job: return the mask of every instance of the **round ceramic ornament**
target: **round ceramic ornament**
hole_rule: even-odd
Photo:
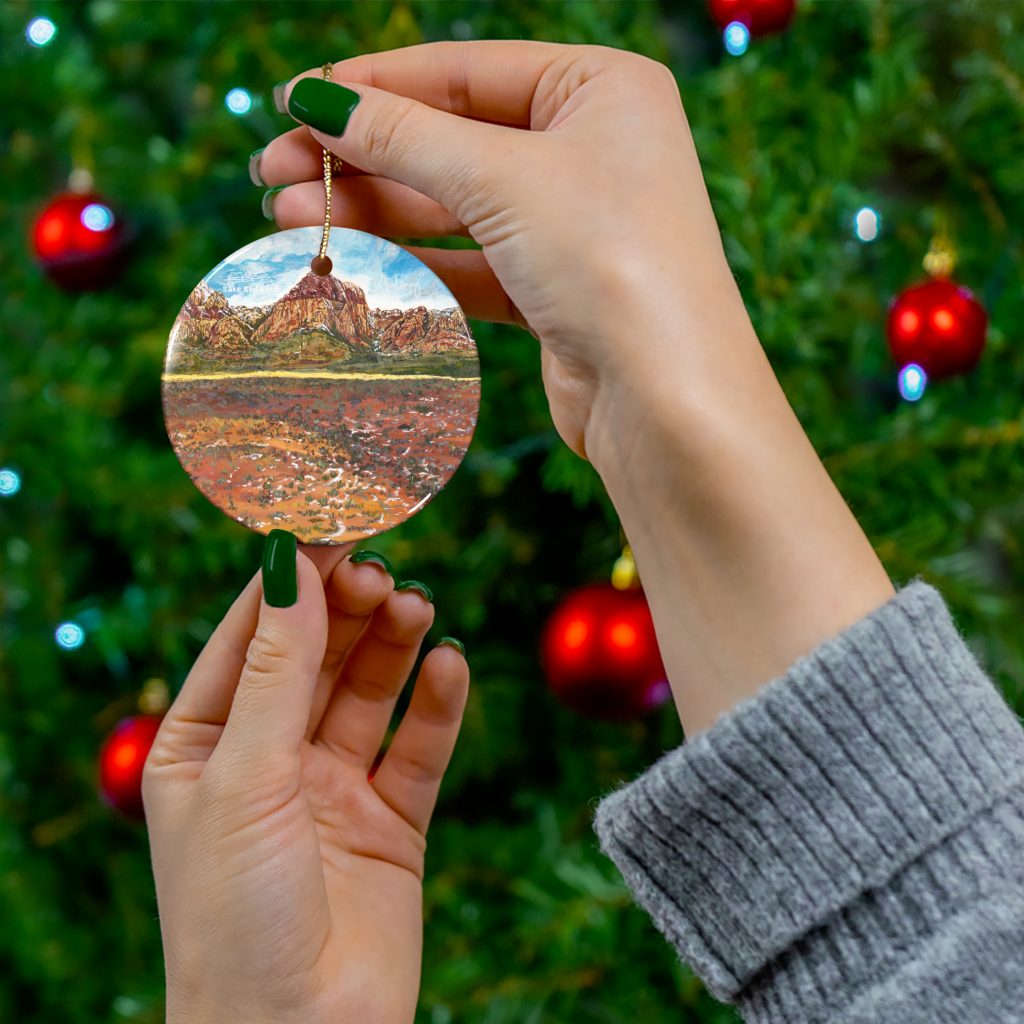
[[[334,227],[322,237],[319,226],[285,230],[242,247],[207,274],[184,303],[171,331],[162,378],[162,402],[168,436],[182,466],[205,496],[228,515],[259,533],[283,528],[307,544],[339,544],[375,535],[408,519],[442,489],[463,459],[476,425],[480,391],[478,353],[463,313],[451,292],[425,264],[392,242],[358,230]]]

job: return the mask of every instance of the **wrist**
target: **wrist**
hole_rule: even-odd
[[[811,650],[890,598],[894,588],[858,523],[828,475],[787,400],[744,312],[719,305],[720,317],[677,317],[676,329],[598,386],[585,435],[586,454],[603,479],[631,545],[652,613],[667,672],[686,733],[701,730]],[[628,320],[634,338],[650,329]],[[665,358],[666,340],[680,353],[676,359]]]
[[[165,1016],[165,1024],[278,1024],[285,1019],[281,1017],[274,1018],[255,1014],[234,1008],[227,1011],[223,1005],[211,1007],[195,1004],[172,1004],[168,1001]]]
[[[610,490],[652,472],[660,474],[659,464],[667,458],[674,463],[699,463],[708,450],[707,431],[717,422],[723,422],[743,403],[781,397],[781,391],[732,278],[704,282],[702,302],[695,304],[691,292],[657,303],[624,303],[602,343],[607,362],[598,378],[584,436],[586,455]]]
[[[216,994],[191,989],[187,992],[176,986],[168,986],[166,990],[165,1007],[165,1024],[279,1024],[293,1018],[255,1010],[250,1004],[250,999],[240,997],[239,993],[229,991],[230,986],[225,985],[224,990]],[[299,1015],[295,1019],[312,1020],[311,1015]]]

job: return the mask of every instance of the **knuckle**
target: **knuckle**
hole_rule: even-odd
[[[447,79],[447,92],[448,108],[450,112],[460,117],[469,115],[472,109],[472,103],[470,81],[467,66],[467,59],[463,55],[465,51],[459,50],[460,55],[450,63]]]
[[[415,102],[405,97],[396,96],[378,111],[367,126],[364,138],[364,147],[367,154],[374,162],[385,163],[393,159],[402,144],[408,144],[405,129],[415,109]]]
[[[152,807],[155,798],[158,791],[159,779],[154,765],[151,759],[148,757],[144,764],[141,779],[141,795],[144,807],[148,809]]]
[[[447,730],[457,729],[462,721],[467,694],[463,688],[453,686],[443,689],[437,686],[423,689],[422,700],[417,709],[417,717],[424,723],[431,726],[441,727]]]
[[[279,679],[282,674],[290,672],[294,667],[291,658],[275,636],[264,633],[257,633],[250,642],[247,649],[245,667],[242,674],[242,681],[248,686],[258,688],[263,685],[269,685]]]
[[[632,63],[637,74],[643,77],[645,81],[653,83],[674,93],[678,93],[678,84],[675,76],[671,69],[664,63],[641,54],[632,54]]]
[[[406,780],[414,784],[435,783],[441,775],[436,764],[429,757],[409,752],[395,759],[393,766],[396,773]]]
[[[161,779],[166,777],[166,773],[160,771],[170,763],[170,759],[166,746],[167,735],[170,719],[165,717],[157,731],[152,744],[144,761],[141,776],[141,790],[144,806],[153,799],[159,788]]]
[[[332,805],[340,820],[347,822],[357,822],[371,819],[374,811],[373,791],[368,787],[364,786],[340,785],[332,796]]]
[[[237,803],[239,799],[251,790],[251,774],[245,773],[243,765],[208,764],[203,771],[196,786],[196,793],[201,807],[209,809]]]
[[[360,699],[373,704],[385,703],[395,698],[399,688],[398,684],[391,682],[380,676],[363,672],[357,673],[353,672],[347,676],[346,683],[353,694]]]
[[[195,792],[199,807],[201,817],[210,810],[218,807],[231,800],[232,792],[228,778],[222,773],[216,772],[207,767],[202,773],[196,787]]]
[[[664,64],[658,63],[656,75],[658,80],[662,83],[667,95],[673,98],[678,102],[681,102],[681,95],[677,78],[671,68]]]
[[[632,52],[605,44],[593,43],[585,43],[573,48],[572,57],[584,56],[596,65],[607,65],[630,58]]]

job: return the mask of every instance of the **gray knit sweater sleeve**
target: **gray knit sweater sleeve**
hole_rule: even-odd
[[[751,1024],[889,1024],[995,1024],[1024,1021],[1024,733],[1021,724],[967,648],[939,591],[916,579],[881,607],[793,664],[786,673],[599,804],[595,825],[603,848],[660,929],[718,998],[737,1003]]]

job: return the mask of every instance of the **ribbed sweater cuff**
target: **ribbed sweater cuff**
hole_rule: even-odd
[[[640,904],[717,997],[733,1001],[750,985],[764,993],[765,974],[800,960],[800,970],[816,969],[792,953],[814,928],[832,954],[814,960],[826,974],[814,984],[827,992],[843,955],[834,944],[867,914],[900,912],[896,898],[875,901],[870,891],[888,887],[890,897],[920,870],[932,871],[932,857],[921,858],[984,816],[1024,781],[1024,730],[963,641],[938,590],[917,579],[878,609],[813,651],[705,731],[663,757],[641,777],[602,800],[594,822],[603,849],[619,868]],[[956,857],[956,872],[971,874],[971,857]],[[891,923],[881,920],[878,935],[892,934]]]

